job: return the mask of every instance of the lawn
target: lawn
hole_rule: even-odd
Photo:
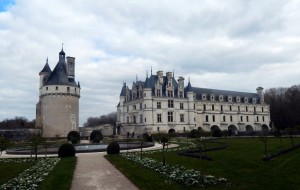
[[[299,189],[300,185],[300,163],[300,149],[294,151],[267,162],[261,160],[264,153],[264,143],[258,138],[231,138],[226,140],[229,146],[225,149],[205,153],[214,159],[211,161],[200,161],[202,160],[177,155],[176,152],[170,152],[166,153],[166,162],[171,165],[181,165],[189,169],[195,169],[203,171],[206,174],[210,174],[219,177],[224,177],[230,180],[231,185],[227,187],[223,186],[210,186],[205,189],[291,189]],[[131,162],[123,159],[117,156],[106,156],[113,163],[141,189],[164,189],[186,189],[180,185],[174,184],[170,185],[165,183],[166,179],[156,174],[138,166]],[[282,147],[289,147],[292,145],[289,138],[282,138],[281,144],[278,138],[268,138],[267,147],[269,153],[273,152]],[[144,155],[158,160],[162,159],[161,153],[156,153]],[[295,143],[300,143],[300,138],[294,138]],[[224,142],[224,138],[220,141]]]
[[[22,162],[18,162],[22,160],[23,159],[12,159],[17,161],[15,162],[5,162],[6,160],[4,157],[0,162],[0,185],[4,184],[7,181],[13,178],[26,169],[32,166],[33,164],[34,163],[30,161]]]

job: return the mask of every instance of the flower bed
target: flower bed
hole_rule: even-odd
[[[149,158],[145,158],[141,159],[138,155],[139,154],[131,153],[122,153],[121,156],[140,165],[144,167],[152,170],[168,178],[170,183],[172,181],[185,186],[196,186],[203,187],[209,185],[224,184],[228,184],[228,180],[224,178],[217,178],[213,176],[209,175],[201,175],[201,172],[196,170],[187,170],[182,166],[169,166],[171,165],[162,166],[161,162],[159,162],[153,159]]]
[[[60,160],[60,158],[53,157],[49,158],[39,158],[35,165],[26,170],[14,178],[10,180],[6,183],[0,186],[0,190],[11,190],[15,189],[22,190],[33,190],[37,189],[38,185],[39,184],[46,178]],[[21,162],[28,161],[28,159],[4,159],[7,160],[1,159],[1,162],[9,162],[7,161],[15,162]]]

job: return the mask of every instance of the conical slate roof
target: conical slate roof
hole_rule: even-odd
[[[40,74],[43,73],[51,73],[52,72],[50,67],[48,63],[48,58],[44,67],[40,72]]]

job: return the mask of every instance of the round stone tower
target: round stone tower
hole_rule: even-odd
[[[36,116],[36,127],[42,128],[42,137],[66,137],[70,131],[78,131],[79,117],[79,109],[80,87],[79,83],[80,82],[76,83],[75,78],[75,57],[65,57],[65,53],[62,49],[59,55],[59,60],[56,66],[52,72],[48,64],[48,59],[42,71],[39,73],[40,75],[39,101],[37,105]]]

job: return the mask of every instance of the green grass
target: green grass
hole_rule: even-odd
[[[210,174],[219,177],[224,177],[230,180],[231,184],[231,187],[217,186],[208,187],[205,189],[236,189],[240,190],[247,189],[270,189],[274,190],[278,189],[287,189],[291,190],[300,188],[300,148],[294,151],[267,162],[261,161],[264,153],[264,143],[258,138],[234,138],[226,140],[229,145],[226,149],[209,152],[205,153],[209,156],[213,158],[213,161],[203,161],[196,159],[183,156],[178,156],[175,151],[166,153],[166,162],[171,165],[182,165],[189,169],[195,169],[203,171],[206,174]],[[152,173],[126,160],[123,160],[117,156],[113,158],[109,156],[107,158],[112,162],[140,188],[142,189],[187,189],[175,184],[176,187],[163,186],[165,179],[155,173]],[[267,144],[269,154],[270,153],[275,151],[282,147],[291,147],[291,142],[289,138],[282,138],[282,143],[276,138],[269,138]],[[147,156],[158,160],[162,160],[161,153],[148,154]],[[295,143],[300,143],[300,138],[294,138]],[[137,181],[144,181],[148,181],[143,183]],[[157,182],[160,186],[156,187]],[[220,141],[224,142],[224,138]],[[141,178],[146,175],[148,177]],[[148,185],[150,181],[152,185]],[[152,180],[147,180],[149,178]]]
[[[75,157],[71,157],[67,158],[62,158],[61,160],[54,169],[48,177],[43,181],[41,185],[40,184],[38,190],[69,190],[71,187],[72,180],[77,158]]]
[[[0,185],[4,184],[4,183],[18,175],[18,174],[23,172],[26,169],[32,166],[33,162],[26,162],[24,163],[0,163]]]

